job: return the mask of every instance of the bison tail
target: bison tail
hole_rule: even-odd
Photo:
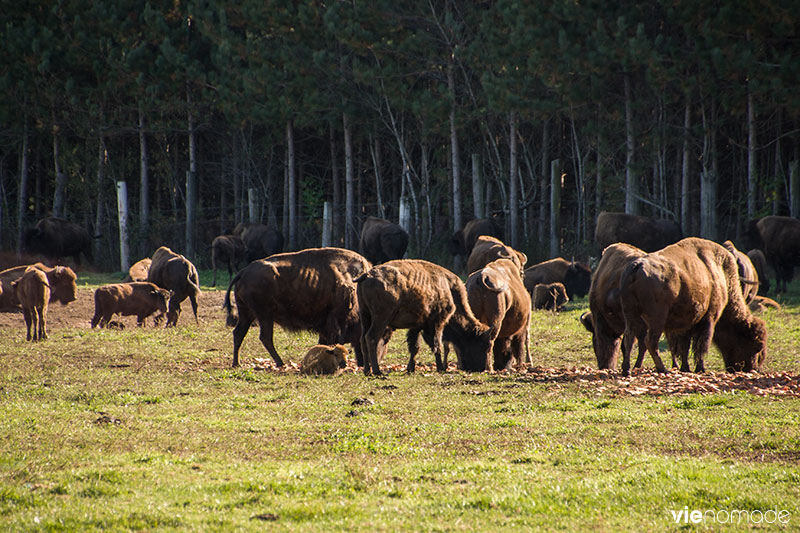
[[[229,286],[226,292],[223,304],[223,308],[226,312],[226,324],[230,327],[234,327],[239,319],[236,314],[233,310],[230,297],[231,291],[234,285],[239,279],[241,275],[241,270],[239,274],[238,272],[230,281]]]

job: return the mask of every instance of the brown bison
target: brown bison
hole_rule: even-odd
[[[770,286],[770,282],[767,275],[767,262],[763,251],[756,249],[752,249],[746,253],[756,271],[759,281],[758,292],[756,293],[764,297],[768,294]]]
[[[275,229],[269,226],[262,224],[239,223],[234,229],[232,234],[241,237],[244,243],[246,249],[245,258],[248,262],[267,257],[281,251],[283,247],[283,235]]]
[[[507,259],[497,259],[481,269],[472,273],[466,283],[468,302],[476,318],[490,328],[493,357],[486,357],[486,370],[512,369],[513,363],[521,364],[524,356],[528,356],[528,341],[531,311],[530,296],[526,290],[519,275],[519,268],[517,264]]]
[[[366,359],[364,365],[364,373],[380,374],[379,355],[386,332],[396,329],[409,329],[407,336],[410,354],[407,372],[414,372],[420,333],[433,348],[438,372],[444,371],[443,350],[443,337],[448,326],[447,340],[453,344],[461,362],[462,369],[470,371],[480,371],[484,370],[491,343],[491,331],[472,314],[464,284],[455,274],[440,266],[423,260],[394,260],[374,267],[356,280],[359,311],[363,330],[362,339],[362,350]]]
[[[747,235],[750,241],[751,247],[763,250],[767,261],[775,272],[776,278],[776,291],[780,293],[787,291],[787,284],[791,282],[795,265],[800,267],[800,220],[795,218],[779,216],[769,216],[756,220],[749,221],[747,228]]]
[[[351,343],[360,365],[363,361],[360,345],[361,331],[354,279],[370,269],[368,261],[356,252],[332,247],[308,249],[296,252],[276,254],[266,259],[253,261],[231,279],[224,301],[228,324],[233,326],[233,367],[239,366],[239,353],[241,345],[253,321],[257,320],[260,327],[260,340],[278,366],[284,365],[273,344],[273,328],[275,323],[290,331],[309,330],[319,333],[319,344]],[[230,292],[234,290],[238,319],[232,309]]]
[[[524,283],[527,290],[532,294],[535,286],[539,284],[548,284],[556,282],[563,283],[569,300],[585,296],[589,291],[592,273],[590,268],[584,264],[558,257],[537,264],[524,269]]]
[[[609,246],[603,251],[601,259],[593,275],[589,296],[590,311],[583,314],[580,319],[585,328],[592,334],[592,342],[599,369],[615,369],[617,365],[621,338],[626,329],[620,298],[620,273],[635,260],[646,255],[641,249],[624,243],[617,243]],[[640,324],[638,335],[639,354],[635,365],[636,369],[642,366],[645,349],[643,325]],[[630,361],[623,361],[623,374],[628,375],[630,371]]]
[[[534,287],[532,298],[532,303],[533,309],[541,310],[544,309],[554,311],[559,311],[569,300],[566,289],[562,283],[557,282],[546,284],[539,284]]]
[[[321,344],[311,347],[300,364],[300,373],[310,375],[329,375],[336,374],[341,368],[345,368],[347,364],[347,348],[340,344],[332,345],[326,345]]]
[[[146,318],[158,311],[162,315],[167,312],[167,305],[170,298],[170,292],[150,282],[131,282],[127,283],[110,284],[97,288],[94,294],[95,312],[91,322],[92,329],[98,325],[102,328],[111,323],[111,319],[114,314],[119,314],[123,316],[137,316],[137,326],[143,326]]]
[[[408,233],[400,226],[387,220],[371,216],[366,219],[362,228],[360,239],[360,250],[362,255],[373,264],[379,264],[391,260],[403,258],[407,248],[409,239]]]
[[[740,282],[744,299],[748,305],[754,300],[757,294],[760,280],[754,265],[748,256],[737,249],[732,241],[728,240],[723,243],[723,247],[733,254],[737,263]]]
[[[658,340],[665,331],[673,354],[681,357],[681,371],[689,371],[688,356],[690,343],[695,355],[696,372],[704,372],[704,357],[713,339],[722,353],[726,369],[730,371],[750,371],[760,369],[766,352],[766,328],[763,321],[753,316],[744,301],[739,280],[737,264],[732,254],[719,244],[699,238],[687,238],[661,250],[636,259],[627,266],[620,276],[620,297],[626,324],[622,356],[629,361],[630,348],[642,321],[646,327],[645,344],[652,357],[659,372],[667,372],[658,353]]]
[[[226,265],[229,275],[229,281],[232,277],[234,271],[238,270],[238,266],[246,257],[246,248],[243,239],[237,235],[219,235],[212,242],[211,259],[213,272],[212,287],[216,287],[217,268],[222,265]]]
[[[499,222],[494,218],[478,219],[471,220],[460,230],[454,233],[450,241],[449,245],[451,252],[454,256],[460,255],[466,258],[470,255],[475,244],[479,236],[484,235],[496,237],[501,240],[504,238],[503,233],[503,228]]]
[[[147,280],[148,272],[152,262],[151,258],[143,258],[135,263],[130,267],[127,275],[123,282],[142,282]]]
[[[660,249],[681,239],[682,233],[679,225],[672,221],[622,213],[601,211],[597,216],[594,240],[598,250],[603,250],[608,246],[614,243],[620,242],[632,245],[647,252],[653,252]]]
[[[52,217],[47,217],[38,221],[34,227],[27,230],[24,235],[22,250],[28,254],[37,255],[42,255],[50,261],[55,262],[64,257],[72,257],[76,265],[80,266],[80,255],[83,254],[89,262],[93,262],[92,251],[92,240],[88,231],[79,225],[60,218]]]
[[[12,283],[17,299],[21,304],[27,329],[27,341],[47,339],[46,324],[47,309],[50,298],[50,288],[46,274],[34,266],[28,266],[21,277]]]
[[[176,326],[181,310],[181,304],[188,296],[191,304],[196,322],[198,322],[197,311],[197,298],[201,293],[197,271],[194,265],[183,256],[174,252],[167,247],[163,246],[156,250],[152,257],[152,262],[148,274],[147,281],[171,292],[167,314],[167,326]]]
[[[57,301],[64,305],[77,300],[76,274],[71,268],[63,266],[48,267],[42,263],[36,263],[32,265],[23,265],[7,269],[0,273],[0,284],[2,288],[2,294],[0,294],[0,309],[10,310],[19,308],[20,303],[16,298],[16,294],[11,285],[23,276],[28,267],[32,266],[44,272],[47,277],[50,290],[50,302]]]
[[[467,271],[471,273],[479,270],[493,261],[497,259],[509,259],[519,267],[520,276],[527,261],[527,256],[523,253],[515,250],[498,239],[491,236],[483,235],[478,237],[467,261]]]

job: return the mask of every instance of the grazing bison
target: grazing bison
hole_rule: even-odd
[[[624,243],[617,243],[609,246],[603,251],[601,259],[594,273],[589,293],[589,301],[590,311],[583,314],[580,319],[585,328],[592,334],[592,342],[599,369],[615,369],[619,358],[620,339],[625,331],[625,324],[620,297],[620,274],[631,262],[647,254],[640,249]],[[639,354],[635,365],[636,369],[642,366],[645,349],[643,332],[641,328],[638,335]],[[630,363],[628,359],[627,364],[623,360],[623,374],[628,375],[630,371]]]
[[[162,315],[167,312],[167,305],[170,298],[170,292],[150,282],[132,282],[128,283],[109,284],[96,289],[94,294],[95,308],[94,316],[91,321],[92,328],[98,325],[102,328],[111,324],[111,318],[115,313],[124,316],[137,316],[137,326],[143,326],[146,318],[157,311]]]
[[[373,264],[379,264],[391,260],[403,258],[407,248],[409,239],[408,233],[400,226],[387,220],[370,216],[366,220],[362,228],[360,239],[360,250],[362,255]]]
[[[269,226],[262,224],[239,223],[234,229],[232,234],[241,237],[244,243],[246,249],[245,258],[248,262],[267,257],[281,251],[283,247],[283,235],[275,229]]]
[[[64,306],[77,299],[76,275],[71,268],[63,266],[48,267],[42,263],[36,263],[32,265],[25,265],[10,268],[0,272],[0,286],[2,286],[2,294],[0,294],[0,309],[10,310],[19,308],[20,304],[16,297],[16,293],[11,287],[14,282],[21,278],[27,269],[31,266],[43,271],[47,277],[50,290],[49,302],[58,301]]]
[[[122,282],[142,282],[147,280],[148,272],[152,262],[151,258],[143,258],[135,263],[129,268],[128,275]]]
[[[311,347],[300,364],[300,374],[317,375],[329,375],[336,374],[341,368],[345,368],[347,364],[347,348],[340,344],[332,345],[326,345],[321,344]]]
[[[504,238],[503,233],[503,228],[494,217],[486,219],[477,219],[471,220],[465,224],[464,228],[454,233],[449,244],[451,252],[454,256],[460,255],[466,258],[470,255],[475,244],[479,236],[484,235],[496,237],[501,240]]]
[[[781,308],[780,304],[774,300],[770,298],[762,296],[756,296],[752,302],[748,306],[753,313],[759,313],[763,312],[767,309],[776,309],[780,310]]]
[[[731,240],[723,242],[723,247],[733,254],[736,259],[742,292],[746,304],[750,304],[756,297],[760,280],[754,265],[748,256],[737,249]]]
[[[758,291],[757,294],[765,297],[769,292],[770,284],[767,274],[767,262],[764,253],[759,249],[751,249],[747,254],[756,271],[759,281]]]
[[[766,353],[766,327],[762,320],[753,316],[744,301],[739,280],[737,264],[732,254],[719,244],[700,238],[686,238],[659,251],[636,259],[627,266],[620,276],[620,297],[626,324],[623,356],[628,362],[631,343],[641,322],[646,326],[645,344],[652,357],[659,372],[667,372],[658,354],[658,342],[663,332],[667,333],[669,343],[674,355],[681,357],[681,371],[689,371],[688,356],[690,342],[695,355],[696,372],[704,372],[704,357],[713,339],[721,351],[727,371],[750,371],[760,369]]]
[[[379,350],[388,330],[409,329],[407,336],[410,355],[407,371],[414,372],[420,332],[433,348],[437,369],[440,373],[446,369],[443,360],[443,337],[448,326],[447,340],[454,345],[463,369],[470,371],[483,371],[491,345],[490,329],[479,322],[472,312],[464,284],[455,274],[440,266],[423,260],[395,260],[374,267],[356,280],[359,311],[363,330],[362,337],[362,350],[366,358],[364,366],[364,373],[380,374],[379,361]]]
[[[197,298],[201,293],[197,271],[194,265],[183,256],[174,252],[167,247],[163,246],[156,250],[152,257],[152,262],[148,274],[147,281],[171,292],[167,314],[167,326],[176,326],[181,310],[181,304],[188,296],[191,304],[196,322],[198,322],[197,311]]]
[[[532,305],[534,309],[540,310],[544,309],[554,311],[559,311],[569,300],[565,287],[560,281],[547,284],[539,284],[534,287],[532,298]]]
[[[511,369],[514,362],[521,364],[523,360],[523,355],[528,356],[528,341],[531,309],[530,296],[526,290],[519,275],[519,268],[517,264],[507,259],[497,259],[481,269],[472,273],[466,283],[466,287],[469,305],[477,319],[490,328],[493,357],[486,357],[486,370]]]
[[[260,327],[260,340],[278,366],[284,365],[273,344],[273,328],[275,323],[290,331],[309,330],[319,333],[319,344],[351,343],[355,351],[358,363],[363,364],[360,345],[361,331],[354,279],[370,269],[368,261],[356,252],[332,247],[308,249],[296,252],[276,254],[262,260],[253,261],[233,277],[225,295],[224,308],[227,312],[227,323],[233,327],[233,367],[239,366],[239,353],[241,345],[253,321],[257,320]],[[234,290],[238,317],[233,313],[230,294]]]
[[[800,267],[800,220],[795,218],[778,216],[769,216],[748,222],[747,233],[752,248],[757,248],[763,250],[766,259],[776,274],[776,291],[780,293],[787,291],[787,284],[791,282],[795,265]]]
[[[681,239],[682,233],[679,225],[672,221],[622,213],[601,211],[597,216],[594,240],[598,250],[603,250],[608,246],[614,243],[620,242],[632,245],[647,252],[653,252],[660,249]]]
[[[571,300],[577,297],[583,297],[589,292],[592,274],[590,268],[584,264],[558,257],[534,265],[525,269],[524,274],[524,283],[527,290],[532,294],[535,286],[539,284],[548,284],[556,282],[562,283],[565,287],[567,296]]]
[[[211,256],[213,273],[212,287],[216,287],[217,268],[222,265],[226,265],[229,275],[229,281],[232,277],[234,271],[238,270],[238,264],[245,260],[246,254],[246,248],[243,239],[237,235],[222,235],[215,238],[212,242],[212,252]]]
[[[478,237],[471,252],[467,261],[467,271],[471,273],[479,270],[493,261],[497,259],[509,259],[519,267],[520,276],[527,261],[527,256],[523,253],[515,250],[498,239],[491,236],[483,235]]]
[[[55,262],[64,257],[72,257],[76,265],[80,266],[80,256],[82,252],[89,262],[93,262],[92,251],[92,240],[87,230],[79,225],[60,218],[52,217],[47,217],[38,221],[34,227],[27,230],[23,237],[23,252],[34,255],[42,255],[50,261]]]
[[[27,341],[47,339],[46,326],[46,319],[48,304],[50,297],[50,288],[46,274],[34,266],[28,266],[21,277],[11,284],[21,305],[27,329]]]

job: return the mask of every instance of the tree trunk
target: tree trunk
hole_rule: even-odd
[[[542,155],[541,182],[540,189],[541,193],[539,210],[538,241],[543,244],[545,240],[548,215],[548,203],[551,196],[547,194],[548,190],[550,165],[549,158],[549,121],[545,119],[542,129]]]
[[[373,141],[370,147],[371,157],[373,162],[375,182],[375,187],[377,207],[377,216],[381,218],[386,218],[383,202],[382,193],[381,164],[382,164],[381,158],[380,143],[378,135],[373,135]]]
[[[186,246],[185,255],[190,261],[194,260],[195,253],[194,232],[195,228],[196,178],[197,163],[196,162],[196,137],[194,119],[190,110],[188,117],[189,139],[189,169],[186,175],[186,221],[185,236]]]
[[[800,218],[800,172],[798,172],[798,160],[790,161],[789,168],[789,179],[790,211],[790,215],[796,218]]]
[[[243,214],[243,188],[242,177],[239,168],[240,161],[239,150],[239,136],[238,131],[233,135],[232,158],[232,166],[234,197],[234,225],[244,221]]]
[[[139,137],[140,159],[140,182],[139,215],[139,233],[141,237],[139,243],[139,254],[144,257],[148,248],[149,234],[148,228],[150,215],[149,200],[149,169],[147,143],[145,131],[145,116],[143,107],[140,103],[139,112]]]
[[[690,149],[691,106],[691,98],[687,95],[684,112],[683,145],[681,175],[680,214],[680,221],[682,230],[685,234],[689,234],[691,228],[690,207],[690,160],[691,156]]]
[[[120,257],[120,271],[126,272],[130,269],[128,230],[128,206],[127,185],[125,181],[117,181],[117,188],[118,223],[119,227]]]
[[[297,227],[298,223],[297,212],[297,178],[295,170],[295,149],[294,142],[293,121],[289,119],[286,126],[288,178],[289,194],[288,205],[289,203],[289,219],[288,242],[289,249],[293,250],[297,249]]]
[[[625,182],[626,186],[625,201],[625,212],[629,214],[639,214],[638,189],[638,181],[633,166],[635,150],[635,143],[633,127],[631,85],[630,74],[625,73],[624,79],[625,113],[626,145],[626,174]]]
[[[475,219],[485,218],[486,212],[484,208],[483,195],[483,182],[481,170],[481,157],[479,153],[472,153],[472,181],[473,203],[473,215]]]
[[[103,248],[103,241],[96,236],[103,235],[104,213],[105,206],[103,193],[104,187],[105,149],[104,141],[101,135],[98,145],[98,153],[96,181],[96,208],[93,241],[93,251],[96,262],[100,265]]]
[[[331,242],[336,246],[341,246],[341,240],[342,234],[340,233],[341,221],[341,184],[338,166],[337,148],[333,123],[331,122],[329,130],[331,158],[332,196],[332,223]]]
[[[560,256],[560,216],[561,194],[561,173],[560,160],[556,159],[551,162],[551,168],[550,172],[551,180],[550,211],[550,257],[553,258]]]
[[[756,183],[757,179],[756,172],[756,142],[755,119],[755,112],[753,96],[748,85],[747,102],[747,123],[748,139],[747,162],[747,219],[750,220],[755,217],[756,207]]]
[[[511,112],[509,119],[509,201],[510,243],[512,248],[518,248],[520,243],[519,236],[519,196],[518,167],[517,138],[517,116],[515,112]]]
[[[456,122],[456,101],[453,59],[449,62],[447,74],[448,87],[452,101],[449,116],[452,165],[452,195],[453,231],[458,231],[463,227],[462,216],[462,205],[459,158],[460,159]]]
[[[352,134],[348,116],[346,112],[343,115],[344,142],[345,156],[345,248],[353,250],[357,240],[354,237],[355,219],[354,192],[354,174],[353,157]]]
[[[20,183],[18,192],[17,211],[17,257],[21,258],[24,237],[25,225],[25,215],[27,211],[27,205],[28,169],[28,131],[27,118],[26,116],[23,131],[22,145],[20,159]]]

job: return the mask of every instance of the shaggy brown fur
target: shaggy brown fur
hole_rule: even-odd
[[[672,221],[628,214],[624,213],[604,212],[599,213],[596,221],[595,238],[595,244],[598,250],[603,250],[608,246],[616,242],[626,243],[648,252],[652,252],[660,249],[681,239],[682,233],[680,227]]]
[[[523,253],[515,250],[498,239],[491,236],[483,235],[478,237],[467,261],[467,272],[471,273],[481,269],[496,259],[509,259],[517,265],[520,271],[520,276],[527,261],[527,256]]]
[[[282,366],[283,362],[273,345],[273,328],[275,323],[290,331],[309,330],[319,333],[319,344],[351,343],[355,351],[358,364],[364,364],[360,346],[361,334],[354,278],[370,269],[368,261],[356,252],[337,248],[314,248],[296,252],[276,254],[266,259],[252,262],[241,270],[231,281],[225,296],[224,308],[227,312],[227,323],[233,327],[233,367],[239,366],[239,349],[252,323],[257,320],[260,327],[260,340],[278,366]],[[233,313],[230,294],[234,289],[238,317]]]
[[[300,373],[310,375],[332,375],[337,373],[341,368],[345,368],[347,364],[347,348],[340,344],[332,345],[326,345],[321,344],[311,347],[300,364]]]
[[[423,260],[395,260],[374,267],[357,280],[357,292],[362,328],[362,349],[367,359],[364,366],[364,373],[380,374],[378,350],[387,330],[409,329],[407,336],[410,354],[407,371],[414,372],[420,332],[432,346],[438,371],[444,371],[443,352],[443,338],[445,327],[449,329],[447,340],[454,345],[463,369],[470,371],[484,371],[491,343],[489,328],[478,321],[470,308],[465,287],[457,275],[440,266]]]
[[[588,293],[591,283],[591,271],[588,266],[577,262],[570,262],[563,258],[557,257],[534,265],[525,269],[524,274],[524,285],[531,295],[535,286],[539,284],[547,284],[557,282],[563,283],[570,301],[576,297],[583,297]]]
[[[759,313],[763,312],[767,309],[781,309],[781,305],[773,299],[767,297],[761,296],[756,296],[755,298],[749,305],[750,310],[755,313]]]
[[[32,265],[23,265],[7,269],[0,273],[0,284],[2,288],[2,294],[0,294],[0,309],[9,310],[16,310],[21,306],[16,297],[16,291],[12,289],[12,284],[23,276],[28,267],[32,266],[44,272],[47,277],[50,288],[49,302],[59,301],[63,306],[77,299],[76,274],[70,267],[61,266],[49,267],[42,263],[36,263]]]
[[[123,282],[143,282],[147,280],[148,272],[150,268],[152,261],[150,258],[143,258],[135,263],[130,267],[127,275]]]
[[[198,322],[197,311],[197,298],[201,293],[198,274],[196,268],[189,260],[166,247],[162,246],[153,254],[147,280],[152,283],[171,292],[171,296],[167,313],[167,327],[176,325],[181,311],[181,304],[188,296],[192,307],[196,323]]]
[[[689,371],[688,356],[690,341],[695,355],[696,372],[704,372],[704,357],[713,338],[722,353],[726,368],[730,371],[759,369],[766,352],[766,329],[764,322],[752,315],[743,298],[735,259],[725,248],[711,241],[697,238],[687,238],[673,245],[635,260],[626,267],[620,278],[620,296],[626,323],[623,357],[628,359],[633,338],[642,320],[647,328],[645,343],[659,372],[667,372],[658,353],[658,343],[662,332],[666,332],[674,354],[681,357],[681,371]]]
[[[33,266],[28,266],[19,280],[15,281],[12,285],[22,308],[27,329],[27,341],[47,339],[46,324],[47,309],[51,294],[50,288],[46,273]]]
[[[167,313],[167,306],[170,296],[170,292],[149,282],[132,282],[128,283],[110,284],[97,288],[94,295],[95,305],[95,312],[91,322],[92,329],[98,325],[102,328],[111,322],[111,317],[115,314],[126,316],[136,315],[137,319],[137,325],[142,326],[146,318],[157,311],[161,314]]]
[[[792,281],[794,268],[800,265],[800,220],[795,218],[779,216],[768,216],[757,220],[749,221],[747,231],[752,247],[763,250],[767,261],[776,273],[776,291],[781,293],[786,291],[788,283]]]
[[[238,268],[239,263],[245,260],[246,254],[246,250],[244,242],[241,237],[234,235],[221,235],[212,240],[212,253],[211,257],[213,273],[213,277],[211,286],[216,287],[217,270],[219,266],[226,265],[229,275],[229,280],[232,278],[233,274]]]
[[[764,253],[758,249],[751,249],[747,254],[756,271],[759,281],[758,292],[756,293],[764,297],[768,294],[770,286],[770,282],[767,275],[767,262]]]
[[[564,285],[559,282],[545,284],[539,284],[534,287],[532,301],[532,305],[534,309],[540,310],[544,309],[554,311],[560,311],[563,306],[569,301]]]
[[[757,294],[760,280],[754,265],[748,256],[737,249],[732,241],[728,240],[723,243],[723,247],[733,254],[736,259],[742,292],[745,301],[748,305],[753,301]]]
[[[521,280],[518,267],[515,263],[507,259],[497,259],[481,269],[471,274],[466,283],[469,305],[476,317],[484,324],[489,326],[491,334],[493,358],[487,357],[486,369],[490,370],[511,369],[515,362],[518,366],[523,360],[523,354],[529,359],[528,341],[531,310],[530,297]]]
[[[484,235],[492,236],[501,240],[504,238],[502,225],[494,218],[488,218],[486,219],[474,219],[466,223],[462,229],[454,233],[450,243],[450,248],[453,255],[460,255],[468,258],[479,236]]]
[[[374,264],[379,264],[391,260],[403,258],[407,248],[409,237],[407,232],[400,226],[387,220],[370,216],[366,220],[362,228],[360,239],[360,251],[367,260]]]
[[[232,234],[241,237],[245,245],[246,251],[246,259],[248,262],[259,259],[262,259],[280,252],[283,246],[283,235],[273,227],[262,224],[239,223],[234,229]]]
[[[38,221],[34,227],[26,230],[23,239],[23,251],[30,254],[42,255],[51,262],[57,262],[62,258],[71,256],[74,260],[77,267],[81,265],[80,258],[81,252],[89,262],[93,262],[92,251],[92,239],[88,231],[83,227],[77,224],[58,217],[47,217]]]
[[[601,259],[594,273],[589,293],[590,311],[581,315],[581,322],[592,335],[592,342],[599,369],[616,369],[619,353],[620,339],[625,331],[625,324],[619,292],[620,273],[633,261],[646,255],[644,251],[628,244],[618,243],[609,246],[603,251]],[[639,348],[639,353],[635,365],[635,369],[642,366],[645,349],[644,338],[644,325],[641,323],[637,336]],[[630,360],[623,360],[623,375],[630,375]]]

